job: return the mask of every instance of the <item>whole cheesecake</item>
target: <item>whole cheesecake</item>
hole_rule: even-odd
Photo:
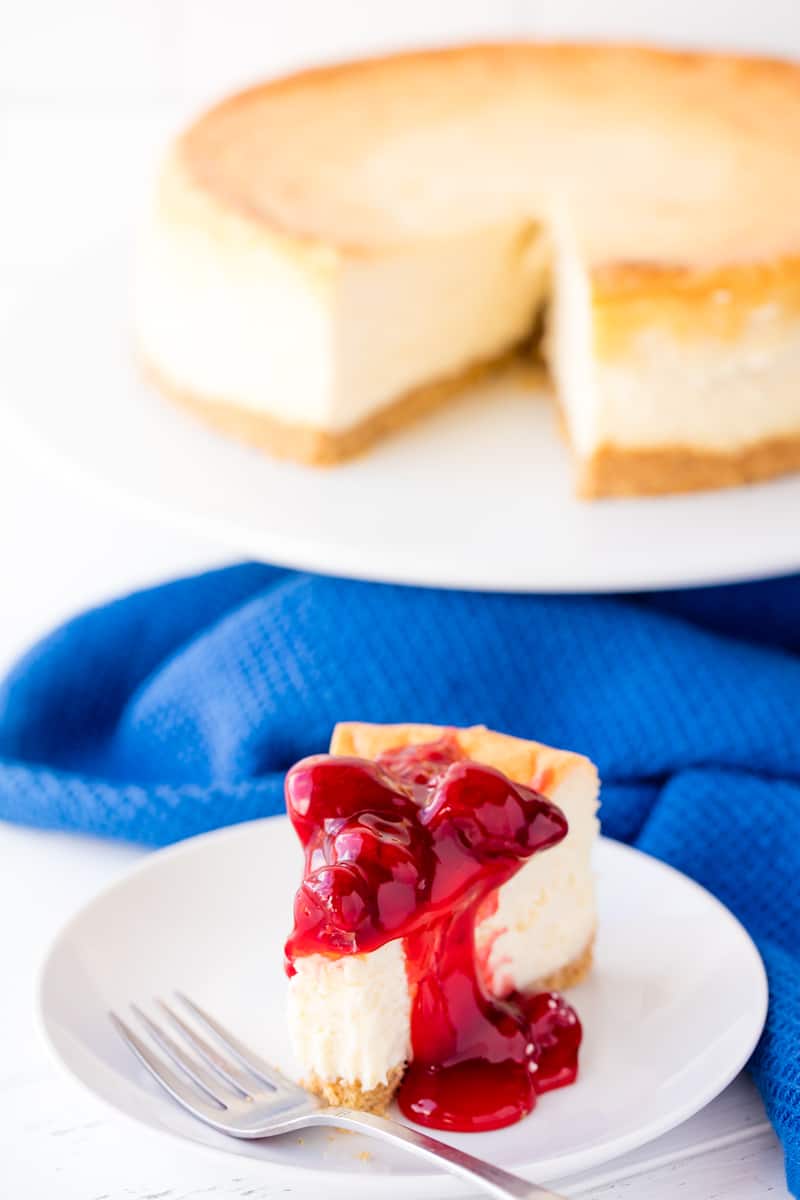
[[[464,381],[525,348],[542,327],[544,352],[577,468],[577,489],[585,496],[656,493],[735,484],[800,469],[800,66],[778,61],[611,46],[512,44],[415,53],[312,70],[251,89],[213,108],[175,142],[163,170],[141,255],[137,292],[137,338],[144,362],[164,389],[225,430],[275,454],[317,464],[347,458],[456,392]]]

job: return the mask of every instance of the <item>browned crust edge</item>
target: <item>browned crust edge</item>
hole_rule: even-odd
[[[623,447],[612,445],[603,446],[584,462],[579,463],[577,489],[579,496],[586,499],[656,495],[723,488],[758,482],[800,470],[800,431],[766,439],[730,452],[705,451],[679,445],[654,448]]]
[[[584,949],[575,959],[540,980],[533,990],[560,991],[576,986],[586,978],[592,969],[594,957],[595,933],[591,938]]]
[[[163,394],[221,432],[272,456],[315,466],[330,466],[358,456],[377,442],[433,411],[464,389],[515,358],[515,350],[510,350],[499,355],[475,361],[463,369],[437,381],[412,389],[349,429],[337,433],[285,423],[267,414],[253,411],[223,400],[204,398],[174,383],[146,358],[141,359],[144,373]]]
[[[547,794],[560,784],[565,776],[582,764],[596,773],[594,765],[584,755],[490,730],[483,726],[460,728],[413,723],[377,724],[343,721],[334,727],[329,749],[331,754],[376,759],[384,750],[433,741],[448,733],[452,733],[463,751],[469,758],[495,768],[516,782],[531,786]]]
[[[365,1090],[359,1080],[347,1081],[340,1079],[333,1081],[321,1080],[315,1073],[303,1080],[303,1086],[309,1091],[325,1100],[329,1105],[354,1109],[383,1113],[389,1105],[400,1083],[405,1070],[405,1063],[390,1069],[386,1082]]]
[[[219,431],[270,455],[314,466],[331,466],[358,456],[379,441],[433,411],[470,384],[516,360],[517,349],[472,364],[465,369],[436,382],[408,392],[349,430],[333,433],[292,424],[221,401],[202,398],[173,383],[148,361],[142,360],[145,373],[163,394]],[[767,480],[800,469],[800,432],[767,439],[731,452],[702,451],[686,446],[670,446],[651,449],[605,445],[578,465],[577,494],[586,499],[659,495],[728,487]]]

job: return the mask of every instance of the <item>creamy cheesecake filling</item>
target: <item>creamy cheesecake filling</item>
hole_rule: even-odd
[[[755,311],[735,344],[705,338],[676,341],[669,331],[653,328],[640,332],[622,359],[597,361],[595,372],[596,415],[594,425],[594,444],[633,448],[686,447],[718,453],[732,453],[767,440],[800,433],[800,321],[787,322]]]
[[[298,957],[295,962],[296,972],[289,981],[289,1030],[295,1056],[305,1071],[322,1081],[358,1084],[365,1092],[387,1083],[393,1072],[403,1067],[410,1055],[411,1003],[406,973],[403,941],[394,939],[368,954],[347,955],[337,958],[316,954]]]
[[[634,329],[620,345],[605,353],[597,344],[591,269],[582,258],[568,225],[558,221],[554,226],[553,293],[549,307],[546,353],[570,441],[578,457],[588,459],[602,446],[624,449],[684,448],[716,454],[731,454],[763,441],[797,434],[800,429],[798,382],[800,378],[800,319],[777,304],[757,303],[740,315],[735,339],[705,333],[702,305],[686,298],[685,327],[679,335],[654,315],[653,323]],[[694,328],[691,321],[692,307],[698,309]]]
[[[329,429],[351,426],[413,388],[451,376],[474,364],[503,355],[530,334],[545,295],[549,260],[546,241],[534,223],[514,221],[448,238],[425,241],[387,256],[352,260],[342,274],[334,317],[336,377]]]
[[[672,328],[681,299],[670,299],[670,321],[660,322],[654,305],[652,320],[606,346],[598,337],[591,268],[562,209],[543,227],[517,219],[477,231],[432,239],[381,254],[344,255],[311,246],[302,254],[279,241],[255,237],[246,219],[215,214],[212,237],[196,222],[183,220],[166,205],[143,241],[136,288],[137,334],[143,356],[177,392],[229,404],[290,426],[340,434],[354,428],[404,394],[509,351],[530,334],[548,297],[546,353],[569,439],[578,459],[587,462],[602,448],[645,450],[666,447],[728,455],[770,439],[797,435],[800,430],[796,382],[800,376],[800,318],[794,310],[760,298],[738,315],[735,339],[704,331],[703,307],[689,294],[680,332]],[[614,291],[604,283],[604,301]]]
[[[136,290],[137,334],[142,354],[175,390],[212,401],[220,400],[288,424],[336,433],[347,431],[413,388],[454,375],[473,364],[503,355],[530,333],[545,293],[548,259],[545,241],[533,223],[516,220],[466,234],[428,240],[378,256],[335,256],[319,265],[285,251],[280,245],[248,238],[246,222],[227,227],[224,237],[208,238],[197,227],[158,219],[143,241]]]
[[[252,237],[246,222],[234,218],[207,234],[200,223],[183,222],[168,215],[156,220],[142,237],[135,287],[135,332],[140,353],[172,389],[211,401],[220,401],[272,415],[288,422],[325,426],[331,409],[335,374],[331,312],[337,268],[333,262],[316,265],[286,251],[280,242]]]

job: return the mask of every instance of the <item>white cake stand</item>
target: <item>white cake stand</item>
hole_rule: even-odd
[[[569,457],[557,434],[551,404],[513,374],[475,388],[444,411],[401,434],[362,459],[334,470],[316,470],[274,461],[210,431],[163,400],[138,375],[132,354],[126,240],[89,249],[4,317],[0,331],[0,398],[10,413],[12,437],[82,483],[193,532],[229,545],[236,553],[294,567],[366,579],[470,589],[528,591],[618,591],[714,583],[777,574],[800,568],[800,476],[730,491],[631,501],[580,502],[573,497]]]

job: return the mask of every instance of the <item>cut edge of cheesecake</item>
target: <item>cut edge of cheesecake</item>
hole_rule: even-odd
[[[800,422],[796,414],[796,381],[800,374],[800,257],[762,268],[750,263],[704,273],[641,265],[591,270],[580,259],[568,231],[534,233],[530,222],[521,222],[516,230],[523,241],[516,287],[527,300],[515,299],[507,336],[493,335],[489,352],[399,392],[344,428],[325,428],[322,423],[288,421],[228,394],[209,395],[186,381],[148,340],[148,303],[140,297],[137,340],[140,365],[159,391],[218,431],[276,457],[320,467],[342,463],[457,398],[468,386],[517,361],[534,365],[535,331],[544,329],[540,344],[543,360],[526,386],[553,384],[561,428],[575,462],[576,494],[587,499],[686,492],[758,482],[800,469]],[[344,266],[328,264],[312,290],[337,289]],[[320,265],[309,253],[309,263],[285,263],[281,270],[319,275]],[[764,390],[774,397],[769,422],[763,415]]]
[[[303,1062],[303,1085],[330,1104],[382,1112],[389,1105],[401,1081],[410,1053],[410,999],[405,992],[402,1004],[377,1012],[405,981],[405,960],[401,944],[391,941],[370,954],[334,957],[316,954],[295,961],[297,972],[290,985],[290,1026],[297,1055]],[[492,731],[483,726],[457,728],[427,724],[382,725],[359,722],[337,723],[329,746],[331,754],[375,760],[383,751],[434,742],[446,734],[453,735],[465,756],[501,771],[514,781],[535,787],[558,803],[558,792],[577,772],[592,791],[592,813],[596,808],[598,784],[596,768],[586,756]],[[571,957],[535,978],[525,978],[521,990],[559,990],[575,986],[585,979],[592,967],[596,927],[592,909],[589,928]],[[365,1039],[385,1037],[394,1049],[382,1058],[382,1047],[362,1045],[357,1035],[355,1049],[364,1066],[345,1072],[333,1066],[343,1052],[340,1043],[357,1027]],[[487,984],[500,995],[511,989],[501,966],[508,953],[500,953],[501,967],[494,978],[488,964],[494,947],[502,941],[502,911],[501,926],[490,929],[478,950]],[[308,1020],[315,1021],[309,1007],[319,1006],[319,1017],[329,1019],[334,1008],[342,1027],[338,1038],[311,1038],[304,1056],[299,1047]],[[554,863],[563,847],[557,846],[527,862],[511,881],[511,885],[549,855]],[[498,912],[488,914],[484,927],[497,926]],[[594,817],[591,828],[583,832],[592,843],[598,825]],[[525,912],[515,908],[516,917],[524,922]],[[365,1084],[362,1077],[367,1070],[370,1074]]]
[[[303,1077],[301,1085],[333,1106],[341,1106],[383,1114],[391,1103],[403,1077],[407,1064],[406,1056],[386,1071],[386,1080],[365,1088],[359,1078],[347,1079],[341,1077],[327,1079],[312,1071]],[[579,985],[590,973],[593,961],[595,933],[579,956],[555,972],[539,981],[533,990],[552,991],[562,991]]]

